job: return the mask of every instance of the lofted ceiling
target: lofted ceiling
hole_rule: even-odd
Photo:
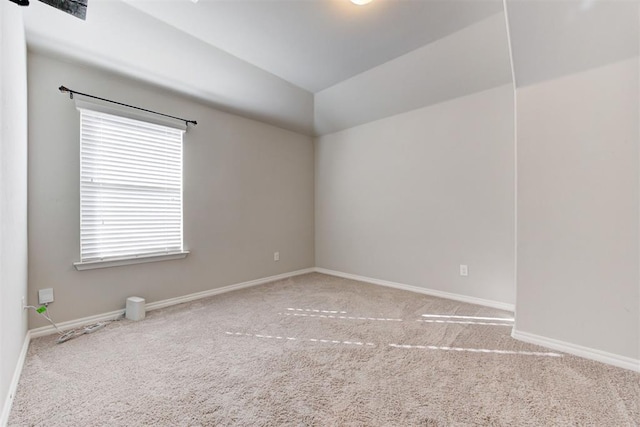
[[[331,133],[374,120],[506,84],[528,85],[639,55],[639,0],[442,0],[374,0],[367,6],[357,6],[346,0],[90,0],[85,22],[34,0],[24,12],[28,48],[54,54],[167,88],[223,110],[308,135]],[[59,82],[72,87],[73,82]]]
[[[174,0],[91,0],[85,22],[36,1],[25,9],[25,24],[28,44],[31,49],[52,53],[175,90],[220,109],[310,135],[320,132],[314,122],[315,93],[442,39],[502,11],[502,0],[375,0],[367,6],[357,6],[347,0]]]
[[[189,0],[162,1],[150,0],[124,0],[130,5],[180,30],[311,92],[319,91],[441,38],[501,11],[503,7],[501,0],[376,0],[365,6],[357,6],[347,0],[245,0],[236,1],[202,0],[195,3]]]

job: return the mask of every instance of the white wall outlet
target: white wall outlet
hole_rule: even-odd
[[[279,252],[274,252],[274,261],[278,261],[280,260],[280,256]]]
[[[459,268],[460,274],[460,276],[468,276],[468,267],[467,265],[463,265],[461,264]]]
[[[38,291],[38,298],[39,304],[46,304],[54,302],[54,297],[53,288],[45,288],[47,289],[42,289]]]

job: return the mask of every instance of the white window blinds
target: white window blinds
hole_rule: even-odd
[[[81,178],[80,189],[81,221],[81,262],[85,262],[175,253],[183,251],[182,194],[182,130],[81,108]]]

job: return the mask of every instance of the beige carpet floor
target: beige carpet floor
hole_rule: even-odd
[[[15,426],[471,426],[479,425],[494,426],[636,426],[640,424],[640,374],[519,342],[510,337],[512,313],[318,274],[310,274],[147,313],[147,318],[141,322],[118,321],[97,332],[57,345],[53,335],[32,341],[8,425]]]

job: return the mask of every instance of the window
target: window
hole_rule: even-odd
[[[183,244],[182,167],[182,137],[185,130],[79,107],[81,115],[80,144],[80,243],[81,261],[75,264],[78,270],[184,257]]]

